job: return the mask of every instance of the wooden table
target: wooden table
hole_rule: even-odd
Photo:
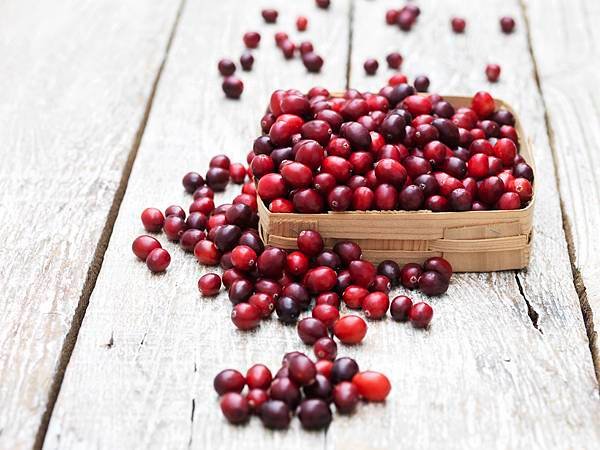
[[[600,1],[592,0],[553,0],[419,1],[423,13],[410,34],[384,25],[384,10],[402,5],[402,1],[334,0],[329,11],[318,10],[311,0],[210,1],[192,0],[61,0],[54,2],[7,0],[0,7],[0,134],[1,138],[0,195],[3,216],[0,234],[0,449],[263,448],[375,449],[594,448],[600,447],[599,355],[595,330],[600,324],[600,212],[598,172],[600,139],[598,81]],[[257,132],[257,123],[270,92],[279,86],[306,89],[313,85],[378,89],[391,74],[382,64],[376,76],[366,76],[361,66],[366,57],[383,58],[392,49],[405,55],[404,71],[411,77],[429,73],[435,92],[469,95],[483,88],[515,105],[534,144],[538,174],[533,255],[527,271],[456,275],[447,295],[430,300],[437,312],[429,332],[385,321],[371,325],[365,345],[341,349],[341,353],[357,357],[362,367],[386,371],[394,386],[386,405],[363,405],[353,417],[336,417],[327,432],[304,432],[295,420],[289,432],[266,432],[255,418],[247,427],[233,427],[222,419],[212,387],[212,377],[224,367],[245,369],[254,361],[276,366],[283,352],[303,348],[294,329],[270,320],[250,334],[236,331],[228,319],[230,306],[224,295],[214,299],[200,298],[195,281],[207,270],[169,244],[173,260],[166,275],[152,275],[130,252],[131,239],[143,232],[138,216],[143,207],[187,202],[179,181],[187,170],[205,171],[210,156],[223,152],[242,162]],[[241,101],[224,100],[215,63],[223,56],[237,57],[242,49],[241,34],[251,28],[263,33],[253,72],[242,74],[246,87]],[[327,60],[321,75],[307,74],[298,59],[286,62],[273,46],[274,31],[291,31],[297,14],[309,16],[307,36]],[[502,64],[501,82],[491,85],[482,72],[488,61]],[[512,15],[518,23],[514,35],[501,34],[497,23],[501,15]],[[278,25],[264,25],[259,10],[270,5],[280,8]],[[469,21],[464,36],[451,33],[448,21],[456,14]],[[232,197],[233,188],[219,199]]]

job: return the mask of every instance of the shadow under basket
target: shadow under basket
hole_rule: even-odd
[[[534,196],[526,207],[518,210],[503,210],[452,212],[410,211],[364,211],[330,212],[318,214],[271,213],[262,200],[258,197],[259,232],[264,243],[287,249],[297,249],[296,239],[299,232],[309,229],[319,231],[325,242],[326,248],[330,248],[338,241],[351,240],[360,245],[365,258],[375,263],[390,259],[402,265],[411,262],[421,263],[432,256],[441,256],[450,262],[455,272],[485,272],[523,268],[527,266],[530,257]],[[495,106],[507,109],[514,114],[520,146],[520,153],[534,170],[531,145],[524,134],[518,117],[509,105],[497,98]],[[470,105],[470,97],[446,96],[446,100],[456,107]]]

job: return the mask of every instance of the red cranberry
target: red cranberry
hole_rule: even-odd
[[[277,400],[268,400],[262,404],[259,410],[259,416],[264,426],[273,429],[284,429],[288,427],[291,420],[291,413],[289,407],[285,402]]]
[[[301,32],[306,30],[308,25],[308,19],[304,16],[298,16],[296,20],[296,26],[297,30]]]
[[[259,411],[262,404],[266,402],[269,398],[266,390],[258,389],[250,389],[247,395],[246,394],[246,399],[252,411],[256,413]]]
[[[523,204],[527,203],[533,196],[533,189],[530,181],[524,178],[516,178],[513,183],[511,191],[518,193],[520,199]]]
[[[326,9],[329,8],[330,4],[330,0],[315,0],[316,6],[322,9]]]
[[[513,163],[515,157],[517,153],[517,149],[515,144],[511,139],[502,138],[498,139],[493,148],[493,152],[496,157],[500,159],[505,166],[510,167]]]
[[[242,81],[238,78],[234,76],[229,76],[224,79],[222,84],[222,88],[227,98],[234,99],[239,99],[243,91],[244,86]]]
[[[362,308],[364,311],[367,318],[376,320],[383,318],[386,314],[389,307],[389,299],[387,295],[383,292],[373,292],[364,297],[362,304]]]
[[[434,212],[443,212],[448,211],[448,202],[446,198],[442,196],[438,195],[432,195],[426,199],[425,204],[425,208],[430,210]]]
[[[352,209],[357,210],[364,211],[372,209],[374,201],[375,194],[370,188],[366,187],[359,187],[352,192]]]
[[[284,401],[292,410],[297,407],[301,399],[301,393],[298,387],[290,378],[284,377],[276,377],[276,378],[271,385],[270,392],[271,399]],[[315,372],[312,376],[313,379],[316,374],[316,368]],[[294,359],[304,355],[300,355],[293,358]],[[313,365],[313,370],[315,365],[311,362]]]
[[[206,236],[205,232],[200,230],[194,229],[187,229],[181,236],[179,242],[181,247],[184,251],[191,252],[194,250],[195,246],[199,241],[203,240]]]
[[[246,32],[243,36],[243,40],[246,47],[248,48],[252,48],[253,49],[258,47],[261,37],[259,33],[257,32],[249,31],[251,32]]]
[[[415,88],[418,92],[427,92],[428,88],[429,88],[430,82],[429,78],[423,75],[420,75],[415,78],[413,83]]]
[[[414,263],[411,263],[404,265],[400,272],[400,281],[402,285],[406,288],[411,289],[416,289],[418,286],[418,282],[419,278],[423,272],[422,267],[418,264]]]
[[[318,339],[324,337],[328,336],[327,326],[320,320],[314,317],[307,317],[301,320],[300,320],[297,327],[299,336],[303,343],[310,345],[314,344]]]
[[[194,253],[196,257],[201,264],[212,266],[218,264],[220,259],[221,255],[219,251],[214,243],[208,240],[200,240],[194,248]]]
[[[457,17],[453,17],[451,21],[452,30],[456,33],[463,33],[465,29],[466,25],[466,21],[462,18]]]
[[[304,230],[299,233],[297,240],[297,245],[300,251],[305,254],[309,256],[316,256],[323,251],[324,245],[323,240],[321,236],[317,231],[309,230]]]
[[[250,390],[251,389],[257,389],[266,390],[270,387],[272,379],[272,375],[270,370],[265,365],[261,364],[255,364],[248,369],[246,376],[246,382]]]
[[[231,302],[235,305],[239,304],[243,302],[247,302],[254,290],[254,286],[252,282],[247,279],[242,278],[233,281],[230,286],[228,291],[228,295]]]
[[[329,360],[323,359],[319,360],[315,363],[315,364],[318,374],[320,374],[329,379],[331,375],[331,371],[333,366],[333,362]]]
[[[419,278],[418,283],[419,289],[424,293],[429,296],[435,296],[440,295],[446,292],[449,284],[449,280],[443,275],[436,271],[430,270],[422,273],[422,274]]]
[[[388,294],[391,289],[391,283],[388,277],[383,275],[377,274],[379,275],[376,275],[374,283],[371,285],[370,289],[373,291],[377,291],[382,292]]]
[[[300,313],[300,308],[296,302],[292,298],[283,296],[277,299],[276,302],[275,309],[279,319],[284,323],[289,324],[296,322]]]
[[[258,292],[248,297],[248,303],[256,307],[260,312],[261,318],[266,318],[271,315],[275,308],[275,302],[272,296],[265,293]]]
[[[211,197],[203,197],[196,200],[190,205],[189,209],[190,213],[195,212],[200,212],[208,216],[215,208],[214,201]]]
[[[164,231],[168,239],[173,241],[177,241],[181,236],[186,229],[186,225],[184,220],[178,216],[171,215],[166,218],[164,224]]]
[[[288,254],[286,264],[287,270],[293,275],[297,277],[304,275],[309,268],[310,262],[306,255],[302,252],[296,251]]]
[[[335,307],[337,309],[340,305],[339,295],[335,292],[323,292],[318,295],[315,302],[316,306],[321,305],[327,305]],[[322,320],[324,319],[320,317],[316,317]],[[338,283],[339,281],[339,273],[338,275]],[[314,308],[313,311],[314,313]]]
[[[471,107],[478,117],[482,119],[489,117],[493,113],[495,109],[495,104],[493,98],[488,92],[480,91],[475,94],[472,100]]]
[[[344,301],[348,308],[357,309],[361,309],[364,298],[369,294],[369,290],[364,287],[355,285],[349,285],[344,291],[342,297]]]
[[[247,399],[239,393],[233,392],[229,392],[222,397],[220,403],[220,407],[223,414],[228,421],[233,424],[239,424],[247,421],[250,413],[250,407]]]
[[[266,9],[262,9],[261,14],[266,23],[276,23],[278,15],[278,11],[275,9],[270,8]]]
[[[294,146],[292,152],[293,159],[300,163],[304,164],[314,171],[318,169],[322,163],[324,158],[324,149],[319,143],[313,140],[302,140]]]
[[[321,69],[323,65],[323,60],[320,56],[313,52],[308,52],[302,55],[302,61],[304,65],[309,72],[318,73]]]
[[[320,253],[317,257],[315,261],[317,265],[330,267],[335,270],[339,269],[342,265],[341,258],[334,252],[329,250],[325,250]]]
[[[362,150],[369,150],[372,143],[372,139],[369,130],[363,125],[357,122],[346,122],[340,129],[340,133],[342,137],[348,140],[348,141],[355,151]]]
[[[272,280],[262,278],[256,281],[255,288],[256,292],[268,294],[274,298],[277,298],[281,293],[282,288],[278,283]]]
[[[250,271],[256,265],[257,255],[253,249],[248,246],[244,245],[238,245],[232,250],[231,255],[231,261],[234,267],[242,271]]]
[[[398,202],[398,193],[397,189],[393,186],[389,184],[383,184],[378,185],[374,192],[374,202],[376,209],[383,210],[392,210],[396,209]]]
[[[328,202],[329,206],[332,211],[346,211],[350,207],[352,200],[352,190],[347,186],[336,186],[328,195]]]
[[[329,267],[324,266],[320,266],[308,271],[304,279],[304,283],[308,290],[313,293],[317,293],[331,291],[337,283],[337,275],[335,271]]]
[[[398,73],[391,76],[388,81],[389,86],[394,86],[398,85],[405,84],[407,83],[407,79],[406,75],[399,73]]]
[[[504,183],[500,178],[495,176],[491,176],[483,180],[479,186],[478,191],[478,196],[480,200],[486,204],[491,205],[495,204],[503,193],[504,193],[505,189]]]
[[[410,311],[409,316],[410,321],[413,326],[417,328],[426,328],[431,321],[433,314],[433,310],[429,304],[421,302],[413,305]]]
[[[148,267],[152,272],[164,272],[169,265],[171,260],[170,255],[166,249],[160,248],[155,248],[149,252],[145,260]]]
[[[407,321],[409,317],[409,312],[413,305],[412,301],[409,297],[403,296],[398,296],[391,302],[390,309],[390,313],[393,319],[397,321]]]
[[[283,197],[285,194],[287,189],[286,187],[284,178],[279,174],[273,173],[269,173],[259,179],[257,190],[259,196],[264,200],[269,201],[279,197]]]
[[[239,371],[232,369],[225,369],[215,376],[213,383],[214,388],[218,395],[223,395],[230,392],[240,393],[243,389],[245,385],[246,381],[243,375]]]
[[[301,131],[303,139],[308,139],[317,141],[320,145],[327,145],[330,140],[333,131],[330,124],[327,121],[315,119],[307,122],[302,125]]]
[[[360,395],[364,400],[379,402],[384,401],[388,395],[391,389],[391,385],[387,377],[379,372],[371,371],[366,371],[356,374],[353,378],[351,382],[357,386]]]
[[[487,177],[490,171],[489,164],[489,158],[486,154],[482,153],[476,153],[469,159],[467,168],[467,172],[469,176],[477,179],[481,179]]]
[[[237,270],[232,268],[233,269],[228,269],[224,271],[223,276],[223,283],[226,289],[229,289],[233,283],[235,281],[239,279],[246,279],[245,275]]]
[[[390,9],[386,11],[385,18],[386,22],[388,25],[392,25],[397,24],[399,14],[399,10],[397,9]]]
[[[333,400],[336,406],[336,411],[341,414],[350,414],[354,412],[359,401],[359,391],[357,385],[348,381],[342,381],[334,387],[333,394]]]
[[[487,79],[491,82],[497,82],[500,76],[501,71],[501,67],[497,64],[488,64],[486,67],[485,72]]]
[[[214,190],[207,186],[203,186],[194,191],[193,197],[194,199],[195,200],[199,198],[206,197],[214,198]]]
[[[206,215],[200,212],[193,212],[186,218],[186,225],[188,229],[205,230],[208,222]]]
[[[314,318],[319,320],[320,322],[324,324],[326,328],[331,328],[335,322],[339,317],[339,311],[337,307],[326,304],[317,304],[312,310],[312,314]]]
[[[263,276],[275,279],[279,278],[283,272],[286,262],[286,253],[282,249],[275,247],[267,247],[259,257],[257,263],[259,271]]]
[[[514,29],[515,25],[515,22],[513,18],[508,16],[505,16],[500,19],[500,26],[503,33],[508,34],[512,33]]]
[[[292,202],[286,199],[279,198],[272,201],[269,206],[269,211],[273,213],[290,213],[294,212],[294,207]]]
[[[472,196],[470,192],[463,188],[458,188],[453,190],[450,194],[448,198],[450,208],[454,211],[467,211],[471,210],[473,201]]]
[[[294,193],[293,200],[294,209],[301,213],[312,214],[321,213],[324,209],[324,202],[323,198],[316,190],[312,189],[302,189]]]
[[[376,268],[371,262],[364,260],[355,260],[350,262],[348,266],[353,282],[358,285],[367,288],[375,281],[376,272]]]
[[[219,61],[218,65],[218,69],[221,75],[226,76],[232,76],[236,69],[235,63],[229,59],[224,58]]]
[[[407,177],[407,171],[401,163],[393,159],[382,159],[375,165],[375,172],[378,182],[383,183],[388,183],[394,186],[399,187],[403,186]]]
[[[398,70],[402,64],[403,60],[403,58],[401,54],[397,52],[391,52],[386,56],[386,60],[389,67],[393,69]]]
[[[184,210],[179,206],[175,205],[171,205],[165,210],[165,214],[163,214],[167,217],[172,216],[176,216],[182,219],[186,219],[186,214]]]
[[[298,283],[289,283],[283,290],[283,296],[289,297],[294,300],[300,309],[306,309],[310,304],[310,295],[307,289],[302,284]]]
[[[410,31],[416,20],[416,16],[409,10],[404,8],[400,10],[397,21],[399,28],[404,31]]]
[[[453,272],[453,268],[449,262],[443,258],[439,257],[433,257],[426,260],[423,265],[423,269],[426,271],[433,271],[437,272],[445,278],[449,282]]]
[[[505,210],[511,210],[520,209],[521,205],[521,201],[519,195],[514,192],[505,192],[499,198],[496,205],[498,209]]]
[[[369,75],[374,75],[377,71],[377,70],[379,66],[377,59],[370,58],[366,60],[365,61],[363,65],[365,72]]]
[[[344,266],[348,266],[351,262],[356,260],[360,260],[362,256],[362,251],[359,245],[353,242],[349,241],[342,241],[335,244],[333,248],[333,251],[338,254]]]
[[[303,354],[300,354],[290,359],[288,365],[288,373],[291,380],[299,386],[305,386],[311,384],[315,379],[317,372],[314,364],[308,357]],[[308,318],[302,320],[309,320],[316,321],[316,319]],[[317,340],[314,341],[304,343],[312,344]],[[325,336],[327,333],[326,328],[325,330]]]
[[[156,249],[160,249],[161,245],[159,241],[153,237],[144,235],[138,237],[133,241],[132,248],[133,253],[141,260],[145,261],[150,253],[151,252]]]
[[[318,339],[314,344],[313,349],[315,354],[318,359],[322,359],[335,360],[337,353],[337,345],[333,339],[327,336]]]
[[[280,47],[284,56],[285,59],[292,59],[296,50],[296,46],[293,42],[288,39],[287,39],[282,42],[281,41]]]
[[[249,330],[255,328],[259,325],[260,319],[261,318],[260,311],[254,306],[248,303],[239,303],[234,306],[231,316],[231,319],[235,326],[241,330]]]
[[[332,419],[332,413],[327,403],[321,399],[311,398],[301,402],[298,412],[298,416],[302,425],[305,429],[314,430],[325,428],[329,425]]]
[[[343,158],[335,156],[328,156],[323,160],[321,170],[326,173],[331,173],[336,179],[340,183],[345,183],[350,177],[352,173],[352,165],[350,162]]]
[[[346,381],[351,381],[354,376],[359,372],[359,367],[355,360],[351,358],[347,357],[343,357],[335,360],[332,367],[331,372],[331,381],[336,384]]]
[[[300,43],[300,51],[301,55],[312,52],[314,51],[314,47],[312,43],[309,41],[304,41]]]
[[[334,328],[333,330],[336,337],[343,343],[348,345],[357,344],[361,342],[365,336],[367,331],[367,325],[363,319],[354,315],[348,315],[341,318],[334,324]]]

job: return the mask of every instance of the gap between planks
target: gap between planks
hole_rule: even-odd
[[[137,130],[130,150],[104,226],[100,235],[91,264],[88,270],[81,294],[72,321],[61,350],[55,374],[50,387],[46,409],[43,414],[34,442],[33,449],[38,450],[42,449],[50,421],[64,378],[65,372],[76,344],[78,335],[93,291],[104,260],[104,256],[109,244],[115,222],[126,191],[129,179],[148,120],[157,88],[173,42],[176,31],[187,0],[181,0],[174,20],[160,65],[153,81],[151,90],[144,111],[143,117]],[[112,339],[108,345],[112,347]]]
[[[559,197],[563,228],[565,235],[569,259],[571,267],[573,282],[580,304],[582,316],[589,342],[590,351],[595,371],[596,378],[600,383],[600,360],[598,357],[600,350],[598,346],[597,333],[594,326],[593,316],[593,312],[588,300],[585,286],[579,270],[576,266],[575,248],[571,224],[566,213],[565,207],[560,188],[560,175],[557,169],[555,171],[555,180]],[[532,61],[534,71],[533,74],[543,107],[544,119],[550,146],[552,159],[555,169],[558,167],[558,161],[555,137],[549,115],[543,89],[540,80],[539,70],[536,56],[533,50],[530,28],[530,24],[527,6],[523,0],[518,0],[525,23],[526,36],[528,48]],[[521,289],[521,293],[527,303],[528,309],[533,324],[537,329],[537,312],[531,308]],[[518,272],[516,276],[520,288]],[[530,313],[535,313],[535,319]]]

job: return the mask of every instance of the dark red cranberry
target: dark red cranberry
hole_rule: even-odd
[[[311,293],[317,293],[331,291],[337,283],[337,275],[335,271],[329,267],[323,266],[319,266],[309,271],[304,278],[303,283]]]
[[[250,298],[254,291],[254,286],[252,282],[247,279],[238,279],[232,282],[231,286],[229,288],[228,293],[230,301],[235,305],[245,302]]]
[[[402,9],[399,13],[397,21],[399,28],[404,31],[410,31],[416,20],[416,16],[410,10],[406,9]]]
[[[255,155],[264,154],[269,155],[273,150],[273,146],[270,139],[269,135],[260,136],[256,138],[253,144],[253,150]]]
[[[463,33],[465,29],[466,25],[466,21],[462,18],[457,17],[453,17],[451,21],[452,30],[456,33]]]
[[[376,209],[383,210],[392,210],[396,209],[398,202],[398,193],[397,189],[393,186],[389,184],[383,184],[378,185],[374,192],[374,202]]]
[[[166,270],[170,263],[171,259],[170,255],[166,249],[160,248],[156,248],[151,250],[146,259],[146,264],[149,269],[153,272],[162,272]]]
[[[250,407],[247,399],[239,393],[233,392],[228,392],[220,399],[220,407],[223,414],[228,421],[233,424],[239,424],[247,421],[250,414]]]
[[[440,295],[446,292],[448,288],[449,282],[444,275],[436,271],[430,270],[422,273],[423,274],[419,277],[418,284],[420,290],[427,295],[432,296]]]
[[[346,211],[350,207],[352,200],[352,190],[347,186],[336,186],[333,190],[329,192],[327,200],[329,206],[332,211]]]
[[[284,297],[279,297],[276,301],[275,309],[279,319],[284,323],[289,324],[296,322],[300,313],[300,308],[296,302],[292,298],[283,296]]]
[[[367,325],[363,319],[354,315],[348,315],[339,319],[334,325],[333,331],[335,336],[344,344],[351,345],[360,343],[366,335],[367,331]]]
[[[392,286],[396,286],[399,281],[400,272],[400,268],[398,264],[394,261],[390,260],[384,260],[378,265],[377,270],[378,274],[386,276],[392,285]]]
[[[336,406],[336,411],[342,414],[350,414],[354,412],[359,401],[360,397],[358,389],[356,385],[349,381],[342,381],[335,386],[333,390],[333,400]]]
[[[283,288],[282,295],[290,298],[295,301],[298,307],[302,310],[307,309],[310,304],[311,299],[308,290],[301,284],[292,282]]]
[[[337,353],[337,345],[333,339],[327,336],[318,339],[314,344],[313,349],[315,355],[318,359],[322,359],[335,360]]]
[[[397,24],[398,17],[399,13],[399,9],[390,9],[386,11],[385,18],[386,22],[388,25],[392,25]]]
[[[289,366],[289,362],[294,358],[297,356],[301,355],[306,356],[306,354],[302,352],[296,351],[292,351],[284,354],[283,358],[281,363],[283,367],[287,368]]]
[[[454,211],[467,211],[471,210],[473,200],[472,196],[470,192],[463,188],[458,188],[453,190],[450,194],[448,198],[450,208]]]
[[[373,291],[377,291],[382,292],[388,294],[391,289],[391,283],[388,277],[387,276],[378,274],[379,275],[376,275],[374,283],[371,285],[370,289]]]
[[[409,263],[402,267],[400,274],[400,281],[402,285],[406,288],[411,289],[416,289],[418,286],[418,282],[419,278],[423,272],[422,268],[419,264],[413,263]]]
[[[269,279],[262,278],[256,281],[255,287],[255,291],[259,293],[264,293],[270,295],[274,298],[277,298],[281,293],[282,288],[278,283],[274,281]]]
[[[443,258],[439,257],[433,257],[426,260],[423,265],[423,269],[426,271],[434,271],[440,274],[449,282],[453,272],[453,268],[449,262]]]
[[[250,407],[253,412],[258,413],[262,404],[266,402],[269,398],[268,394],[266,390],[258,389],[250,389],[246,396],[246,400],[247,400]]]
[[[227,269],[224,271],[222,279],[223,279],[223,283],[226,289],[229,289],[233,283],[235,281],[239,279],[246,279],[246,275],[236,269],[230,268],[232,269]]]
[[[382,292],[373,292],[364,297],[362,304],[362,308],[367,318],[377,320],[383,318],[386,314],[389,307],[389,299],[386,293]]]
[[[180,219],[184,219],[186,218],[186,214],[184,210],[179,206],[175,205],[171,205],[165,210],[165,214],[163,214],[167,217],[172,216],[176,216],[182,218]]]
[[[259,416],[264,426],[273,429],[284,429],[288,427],[291,420],[291,414],[290,409],[285,402],[278,400],[268,400],[262,404],[259,410]]]
[[[403,60],[403,58],[401,54],[397,52],[391,52],[386,56],[386,60],[389,67],[393,69],[398,70],[402,64]]]
[[[311,51],[306,53],[302,55],[302,61],[304,65],[309,72],[317,73],[320,72],[324,62],[320,56],[315,53]]]
[[[506,16],[505,16],[500,19],[500,26],[503,33],[508,34],[512,33],[514,29],[515,25],[515,21],[512,17]]]
[[[240,64],[243,70],[246,71],[251,71],[254,63],[254,57],[251,52],[247,51],[244,51],[240,57]]]
[[[429,78],[423,75],[420,75],[415,78],[413,83],[415,88],[418,92],[427,92],[428,88],[429,88],[430,82]]]
[[[515,119],[513,114],[509,111],[505,109],[500,109],[495,111],[491,118],[500,125],[505,125],[509,126],[514,127],[515,123]]]
[[[133,241],[132,248],[133,253],[140,259],[145,262],[151,251],[161,248],[160,242],[152,236],[143,235],[138,237]]]
[[[191,194],[197,189],[205,184],[204,178],[199,174],[195,172],[189,172],[183,177],[182,182],[184,188],[187,192]]]
[[[357,122],[346,122],[340,129],[340,133],[342,137],[348,140],[348,141],[355,151],[362,150],[369,150],[372,143],[372,139],[369,130],[363,125]]]
[[[194,229],[188,229],[182,234],[179,240],[180,245],[183,250],[190,252],[194,250],[195,246],[199,241],[204,240],[206,236],[205,232],[200,230]]]
[[[333,248],[333,251],[338,254],[344,266],[348,266],[352,261],[360,260],[362,256],[362,251],[359,245],[351,241],[342,241],[335,244]]]
[[[330,139],[333,132],[331,126],[327,121],[315,119],[307,122],[302,125],[301,131],[303,139],[308,139],[317,141],[322,145],[327,145]]]
[[[374,75],[377,71],[379,64],[377,60],[373,58],[366,59],[363,65],[365,72],[369,75]]]
[[[321,305],[325,305],[332,306],[339,309],[340,304],[339,295],[335,292],[323,292],[318,295],[315,302],[316,306]],[[322,320],[324,320],[320,317],[316,317]],[[338,276],[339,278],[339,273]],[[313,310],[314,312],[314,307]]]
[[[329,8],[330,4],[330,0],[315,0],[316,6],[322,9],[326,9]]]
[[[413,210],[420,210],[424,201],[424,195],[422,190],[417,186],[413,185],[409,185],[400,191],[399,196],[399,204],[400,208],[408,211]]]
[[[312,189],[301,189],[295,193],[293,197],[293,201],[294,209],[301,213],[312,214],[321,213],[324,209],[324,202],[323,198],[316,190]]]
[[[237,243],[242,234],[240,227],[235,225],[224,225],[217,228],[215,234],[214,240],[215,244],[219,250],[223,252],[227,251],[232,250]]]
[[[278,11],[275,9],[270,8],[266,9],[262,9],[261,14],[266,23],[276,23],[278,15]]]
[[[298,387],[290,378],[282,377],[281,378],[277,377],[273,381],[270,388],[270,397],[274,400],[280,400],[286,403],[292,410],[296,408],[300,402],[301,398],[301,393]],[[316,370],[312,362],[315,373],[312,376],[313,380],[316,374]]]
[[[255,364],[248,369],[246,376],[246,383],[250,389],[257,389],[266,390],[270,387],[272,379],[272,375],[270,370],[265,365],[261,364]]]
[[[401,163],[392,159],[382,159],[375,165],[375,172],[378,182],[383,183],[388,183],[396,187],[400,187],[404,185],[407,177],[407,171]]]
[[[346,288],[351,285],[351,278],[350,274],[348,270],[343,270],[338,273],[336,286],[334,290],[338,293],[343,293]]]
[[[185,221],[181,217],[172,215],[173,216],[168,216],[165,220],[163,228],[166,235],[169,240],[175,241],[179,240],[182,234],[183,234],[187,227]]]
[[[501,69],[500,65],[496,64],[489,64],[486,66],[485,73],[487,78],[490,82],[494,82],[498,81],[499,77],[500,77]]]
[[[292,59],[296,50],[296,46],[293,42],[288,39],[287,39],[282,42],[281,41],[280,47],[284,56],[285,59]]]
[[[289,378],[298,386],[305,386],[314,382],[317,372],[314,364],[305,354],[300,354],[290,359],[288,365],[288,370]],[[316,321],[317,319],[308,318],[303,320],[311,319]],[[328,332],[325,328],[325,334]],[[314,342],[310,342],[311,345]]]
[[[448,211],[448,202],[446,198],[442,196],[438,195],[432,195],[426,199],[425,204],[425,208],[430,210],[434,212],[443,212]]]
[[[319,398],[329,403],[331,400],[333,390],[333,386],[327,377],[319,373],[316,374],[314,382],[310,384],[303,387],[303,391],[307,399],[308,398]]]
[[[218,395],[222,395],[229,392],[233,392],[240,393],[243,389],[245,385],[246,381],[243,375],[239,371],[232,369],[225,369],[216,375],[213,382],[213,386]]]
[[[300,251],[309,256],[316,256],[323,251],[324,245],[323,240],[321,236],[317,231],[309,230],[304,230],[299,233],[297,240],[297,245]]]
[[[513,174],[515,178],[524,178],[533,183],[534,177],[533,169],[525,162],[522,162],[515,165],[513,169]]]
[[[325,250],[317,256],[316,261],[317,265],[330,267],[335,270],[340,268],[342,264],[341,259],[335,252],[329,250]]]
[[[188,229],[205,230],[207,225],[208,220],[206,215],[200,212],[193,212],[186,218],[186,225]]]
[[[224,79],[222,84],[222,88],[227,98],[234,99],[239,99],[243,91],[244,86],[242,81],[238,78],[234,76],[229,76]]]
[[[226,76],[232,76],[236,69],[235,63],[229,59],[224,58],[219,61],[218,65],[218,69],[221,75]]]
[[[359,373],[359,367],[355,360],[351,358],[347,357],[343,357],[335,360],[332,367],[331,374],[331,380],[335,385],[344,381],[351,381],[355,374]]]
[[[417,328],[426,328],[430,323],[433,316],[433,310],[429,304],[421,302],[413,305],[409,313],[409,318],[412,325]]]
[[[396,143],[400,142],[405,138],[406,134],[406,122],[404,117],[398,114],[389,113],[383,120],[379,128],[379,131],[383,136],[386,142],[392,143]]]
[[[313,399],[305,399],[300,405],[298,412],[298,416],[302,425],[305,429],[314,430],[325,428],[329,425],[332,419],[332,413],[327,403],[321,399]]]
[[[286,254],[284,250],[276,247],[267,247],[259,257],[257,263],[259,271],[263,276],[274,279],[279,278],[283,272],[286,262]]]
[[[409,297],[403,296],[399,296],[394,298],[390,306],[390,313],[393,319],[397,321],[407,321],[409,318],[409,313],[413,305],[412,301]]]
[[[312,43],[309,41],[305,41],[301,42],[299,47],[300,51],[300,54],[303,55],[314,51],[314,47]]]
[[[214,190],[207,186],[203,186],[194,191],[193,197],[195,201],[197,198],[207,197],[214,198]]]
[[[366,187],[359,187],[352,192],[352,209],[362,211],[371,210],[373,205],[375,196],[373,191],[369,188],[365,186]]]
[[[422,174],[413,180],[414,185],[418,186],[426,197],[429,197],[437,193],[439,189],[439,185],[436,179],[433,175],[429,174]]]
[[[247,48],[249,48],[253,49],[258,47],[261,37],[259,33],[254,31],[250,31],[245,33],[244,32],[243,39],[244,43]]]
[[[261,315],[258,308],[248,303],[239,303],[234,306],[231,315],[231,320],[238,329],[243,330],[249,330],[257,327],[260,323]],[[237,283],[241,282],[241,280],[234,282],[233,286]]]
[[[322,321],[316,318],[312,317],[306,317],[298,322],[298,334],[303,343],[310,345],[314,344],[318,339],[324,337],[328,336],[328,332],[327,327]]]
[[[485,179],[479,184],[478,191],[478,198],[483,202],[488,205],[492,205],[497,202],[500,197],[505,191],[505,187],[503,182],[500,178],[495,176],[492,176]]]
[[[228,170],[223,168],[215,167],[211,167],[207,172],[206,177],[206,181],[209,187],[213,190],[218,192],[224,190],[228,183],[230,178],[230,174]]]
[[[454,115],[455,111],[453,106],[449,102],[445,101],[439,101],[433,105],[432,110],[434,114],[442,118],[450,119]]]

